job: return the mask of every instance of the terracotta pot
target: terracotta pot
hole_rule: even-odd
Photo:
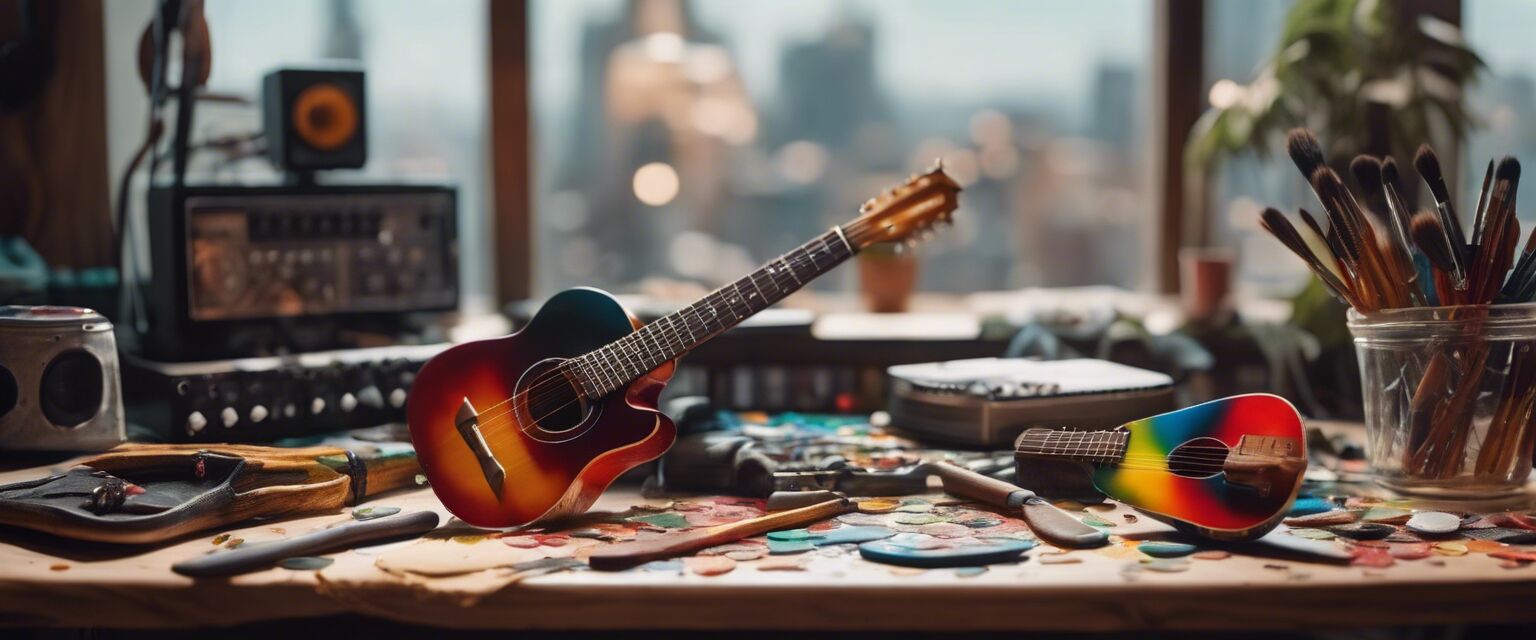
[[[861,293],[869,310],[878,313],[897,313],[906,311],[917,281],[919,262],[915,254],[908,252],[899,254],[883,253],[862,253],[858,260]]]

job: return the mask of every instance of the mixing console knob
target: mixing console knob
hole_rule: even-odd
[[[323,412],[326,406],[325,399],[316,397],[310,402],[310,410],[313,415],[318,415]]]
[[[297,408],[294,403],[289,403],[284,406],[282,411],[285,418],[292,418],[296,416]]]
[[[269,415],[268,409],[262,405],[259,404],[252,407],[249,412],[249,419],[254,423],[259,423],[266,419]]]
[[[390,405],[394,408],[401,408],[404,406],[407,399],[407,392],[403,389],[397,388],[390,392],[388,399]]]
[[[358,403],[357,399],[352,393],[345,393],[340,397],[339,406],[343,412],[350,412],[355,409]]]
[[[356,391],[357,401],[367,407],[378,410],[384,409],[385,401],[383,395],[377,386],[370,385]]]
[[[238,421],[239,417],[237,411],[231,407],[225,407],[220,413],[220,417],[223,424],[226,428],[232,428]]]
[[[193,411],[187,416],[186,423],[186,429],[189,435],[199,433],[207,426],[208,422],[206,418],[201,412]]]

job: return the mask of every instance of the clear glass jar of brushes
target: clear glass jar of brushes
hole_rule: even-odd
[[[1536,304],[1404,308],[1363,314],[1351,309],[1348,322],[1361,368],[1368,456],[1376,482],[1399,493],[1442,498],[1498,498],[1522,492],[1531,469],[1536,440]]]

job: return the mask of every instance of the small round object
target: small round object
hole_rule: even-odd
[[[194,411],[189,413],[186,419],[186,430],[189,435],[199,433],[207,426],[208,422],[207,418],[200,411]]]
[[[357,407],[358,403],[357,398],[351,393],[344,393],[339,400],[339,407],[344,412],[351,412]]]
[[[316,397],[318,398],[313,398],[310,404],[310,412],[314,415],[318,415],[324,411],[326,406],[325,399]]]
[[[397,388],[390,392],[388,399],[390,406],[397,409],[404,407],[407,397],[407,392],[403,389]]]
[[[1036,543],[1025,541],[996,541],[992,543],[933,549],[917,549],[882,540],[864,543],[859,546],[860,555],[865,560],[895,565],[921,568],[966,567],[1017,561],[1024,552],[1034,547]]]
[[[252,423],[260,423],[266,419],[270,414],[268,409],[264,405],[256,404],[250,410],[248,416]]]
[[[297,408],[294,403],[289,403],[284,406],[282,411],[285,418],[292,418],[296,416]]]
[[[1461,525],[1461,518],[1449,513],[1428,511],[1414,514],[1406,523],[1407,528],[1417,533],[1433,535],[1442,535],[1452,533],[1458,530]]]
[[[220,417],[221,421],[226,428],[231,428],[237,424],[239,420],[238,412],[232,407],[226,407],[220,411]]]
[[[869,422],[871,426],[878,428],[884,428],[890,426],[892,419],[890,414],[885,411],[876,411],[870,414]]]

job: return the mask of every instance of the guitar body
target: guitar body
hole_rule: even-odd
[[[1300,415],[1287,400],[1270,394],[1250,394],[1208,402],[1200,405],[1131,422],[1120,428],[1130,432],[1122,464],[1097,464],[1093,482],[1102,492],[1184,530],[1224,540],[1253,539],[1269,531],[1285,516],[1300,487],[1306,464],[1303,424]],[[1220,472],[1209,473],[1221,454]]]
[[[636,330],[641,325],[612,296],[594,288],[567,289],[549,300],[521,331],[505,337],[461,344],[439,354],[423,367],[413,383],[407,409],[409,426],[422,468],[439,498],[452,513],[472,525],[499,529],[582,512],[623,472],[662,455],[674,441],[676,431],[670,419],[657,410],[657,397],[675,368],[671,360],[629,383],[627,387],[589,403],[558,394],[570,392],[561,376],[551,372],[553,365],[606,345]],[[460,425],[465,400],[478,411],[477,432],[503,473],[498,484],[487,471],[473,437],[466,437]],[[548,395],[550,411],[532,411],[538,415],[554,414],[542,423],[520,408]],[[514,395],[531,389],[538,390],[527,403],[511,402]]]

